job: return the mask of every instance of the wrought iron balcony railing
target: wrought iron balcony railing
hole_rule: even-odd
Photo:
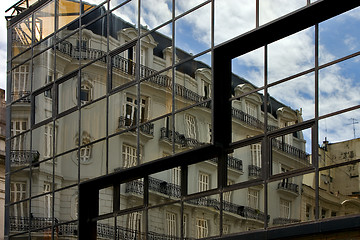
[[[248,167],[249,175],[248,173],[249,177],[257,177],[261,176],[261,167],[254,165],[249,165]]]
[[[180,198],[181,196],[181,191],[180,186],[160,180],[155,178],[149,177],[149,190],[164,194],[170,197]],[[128,193],[133,193],[142,195],[144,191],[144,185],[143,181],[139,180],[136,180],[126,183],[125,192]]]
[[[239,171],[243,171],[243,165],[242,160],[239,159],[231,156],[228,156],[228,161],[227,163],[229,168],[231,168]],[[218,159],[217,158],[213,158],[209,160],[216,163],[218,162]]]
[[[173,131],[164,127],[163,126],[160,130],[161,132],[160,136],[160,140],[165,140],[169,142],[170,142],[174,141],[175,143],[180,145],[182,147],[195,147],[205,144],[203,143],[198,141],[198,140],[190,138],[186,138],[185,135],[178,133],[180,132],[175,131],[175,135],[173,132]],[[174,139],[173,140],[173,135],[174,135]]]
[[[40,155],[38,151],[32,150],[12,150],[10,153],[10,158],[11,166],[20,166],[38,162]]]
[[[139,127],[140,131],[141,132],[145,134],[153,136],[154,134],[154,124],[152,123],[145,123]],[[128,127],[133,127],[131,119],[125,119],[125,117],[121,116],[119,118],[119,128]]]
[[[300,221],[299,219],[295,219],[281,218],[274,218],[273,221],[273,225],[283,225],[288,224],[301,222]]]
[[[309,165],[310,165],[309,158],[309,154],[308,154],[304,151],[291,145],[281,141],[277,139],[272,139],[272,147],[276,149],[280,150],[286,153],[296,157],[302,160],[304,164]]]
[[[285,190],[296,193],[297,195],[299,192],[299,188],[298,184],[285,182],[279,182],[278,185],[278,189]]]
[[[31,102],[30,97],[30,91],[12,91],[11,94],[11,101],[13,101],[17,100],[21,98],[22,99],[18,101],[20,102],[29,103]]]

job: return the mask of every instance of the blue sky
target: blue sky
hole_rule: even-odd
[[[360,86],[358,79],[360,79],[359,56],[320,71],[320,85],[322,89],[320,93],[320,114],[327,114],[349,106],[355,106],[360,104],[359,98]],[[275,81],[310,68],[314,65],[314,29],[313,27],[269,45],[269,81]],[[360,21],[360,9],[356,9],[320,24],[320,64],[339,58],[360,50],[360,28],[352,26],[358,26]],[[215,44],[221,43],[255,28],[255,0],[217,0],[215,6]],[[210,43],[210,4],[179,20],[176,25],[176,46],[192,54],[196,54],[208,48]],[[314,74],[310,74],[270,89],[270,95],[294,109],[302,109],[304,120],[314,117]],[[323,140],[325,136],[333,142],[349,139],[353,137],[353,127],[350,123],[352,117],[360,121],[360,109],[346,114],[320,121],[320,135],[319,140]],[[234,72],[259,86],[263,84],[263,50],[259,50],[249,53],[233,61],[233,68]],[[141,23],[151,29],[170,19],[172,6],[170,0],[146,0],[143,9],[144,15],[141,19]],[[307,0],[260,0],[260,17],[261,23],[265,23],[292,11],[306,4]],[[17,2],[14,0],[6,0],[0,8],[2,18],[0,44],[0,77],[0,88],[5,88],[6,48],[6,22],[3,17],[5,9]],[[180,14],[205,1],[203,0],[176,1],[176,14]],[[136,19],[133,15],[126,14],[136,9],[135,3],[131,3],[118,14],[123,18],[131,22]],[[171,36],[171,24],[160,29],[163,34]],[[360,137],[360,123],[356,127],[356,137]],[[209,64],[209,55],[198,58],[205,60]],[[101,0],[89,0],[86,2],[95,3],[104,2]]]

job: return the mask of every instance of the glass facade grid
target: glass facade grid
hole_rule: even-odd
[[[333,218],[347,215],[358,217],[358,189],[353,189],[338,179],[347,179],[356,184],[358,176],[357,143],[355,128],[359,106],[356,95],[357,85],[353,85],[358,52],[356,48],[327,56],[323,49],[327,43],[317,41],[325,34],[320,31],[318,22],[292,36],[274,34],[280,40],[268,45],[257,46],[255,41],[249,45],[259,50],[225,49],[233,42],[223,43],[233,37],[246,33],[233,41],[238,41],[276,23],[264,24],[293,11],[304,11],[313,7],[306,1],[275,10],[265,1],[249,1],[249,11],[242,19],[251,19],[251,23],[227,35],[222,15],[231,13],[230,9],[220,8],[221,1],[202,1],[195,4],[189,2],[164,0],[156,6],[164,10],[162,14],[146,1],[104,1],[100,4],[78,1],[58,0],[40,4],[38,9],[18,22],[10,22],[9,64],[14,68],[9,70],[12,102],[8,111],[12,113],[8,129],[11,136],[7,141],[10,154],[7,158],[8,193],[10,197],[7,203],[7,237],[14,238],[28,231],[30,238],[47,237],[52,239],[81,237],[84,232],[80,232],[85,213],[96,219],[100,214],[102,220],[90,221],[91,237],[126,239],[152,237],[203,238],[241,233],[257,229],[265,230],[312,219]],[[327,124],[339,123],[347,118],[352,119],[354,139],[333,134],[332,144],[322,138],[329,135]],[[341,83],[349,95],[330,108],[328,101],[332,93],[323,82],[328,82],[330,74],[337,74],[333,81],[336,86]],[[90,197],[81,201],[85,206],[78,206],[82,187],[99,181],[98,185],[86,192]],[[325,33],[327,25],[337,25],[335,18],[319,24]],[[332,204],[321,202],[323,196],[327,197]],[[120,177],[111,183],[107,182],[112,176]],[[352,11],[339,17],[351,17]],[[331,3],[320,1],[318,5]],[[289,50],[301,50],[293,54]]]

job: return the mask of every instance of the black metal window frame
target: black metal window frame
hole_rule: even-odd
[[[314,26],[317,32],[319,23],[359,6],[360,1],[352,0],[340,3],[332,0],[318,1],[281,18],[213,48],[213,111],[212,115],[213,121],[213,143],[193,150],[160,159],[91,180],[79,184],[79,239],[96,239],[97,221],[109,217],[115,216],[121,212],[119,202],[120,196],[119,185],[140,178],[144,178],[144,204],[138,210],[148,210],[149,175],[176,167],[181,167],[181,201],[219,192],[222,197],[223,188],[230,189],[238,187],[243,184],[237,184],[231,187],[227,187],[227,155],[240,146],[246,146],[261,141],[263,145],[262,150],[264,156],[262,160],[265,165],[261,178],[258,183],[267,183],[271,181],[269,170],[270,139],[276,136],[308,128],[312,128],[312,156],[317,156],[317,134],[319,117],[317,104],[315,108],[315,118],[311,120],[272,132],[266,132],[261,135],[235,143],[231,143],[231,105],[229,99],[231,99],[231,60],[260,47],[265,47],[269,44],[305,29]],[[265,229],[247,233],[240,233],[230,236],[219,238],[224,239],[275,239],[314,234],[348,230],[360,228],[360,215],[340,218],[303,223],[297,225],[274,228],[268,228],[265,222]],[[217,189],[191,195],[187,194],[187,166],[204,161],[215,157],[218,157],[218,185]],[[114,190],[113,201],[113,212],[102,216],[98,215],[99,205],[99,190],[112,186]],[[313,166],[308,169],[303,169],[297,173],[315,172],[318,176],[317,157],[313,162]],[[267,84],[265,84],[265,102],[267,98]],[[315,72],[318,73],[318,63],[316,63]],[[315,92],[318,92],[318,84],[316,84]],[[255,183],[248,183],[244,185],[251,186]],[[265,204],[265,215],[267,212],[267,204]],[[220,203],[220,215],[223,207]],[[220,236],[222,235],[222,227],[220,227]],[[267,123],[265,119],[265,129],[267,129]],[[220,226],[222,226],[222,221],[220,217]],[[315,101],[318,102],[318,94]]]

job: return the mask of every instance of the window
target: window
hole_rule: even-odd
[[[327,217],[327,214],[328,210],[323,208],[321,210],[321,218],[323,219]]]
[[[16,120],[11,122],[11,136],[14,136],[19,134],[27,130],[27,121],[20,120]],[[24,135],[22,135],[18,137],[13,139],[11,145],[12,143],[12,150],[25,150],[25,144],[26,140]]]
[[[27,65],[21,65],[21,66],[17,68],[12,71],[12,94],[13,100],[19,99],[20,98],[27,94],[30,89],[29,76],[29,66]]]
[[[129,231],[130,229],[130,233],[132,236],[134,238],[138,236],[137,234],[139,234],[138,231],[142,229],[141,218],[142,214],[138,212],[133,212],[135,213],[130,213],[128,216],[128,223],[127,227]]]
[[[49,183],[44,183],[44,193],[46,193],[46,195],[44,195],[44,216],[48,218],[51,218],[51,209],[52,203],[51,184]]]
[[[246,112],[247,114],[256,118],[257,118],[257,116],[256,105],[248,102],[246,102]]]
[[[20,182],[11,182],[10,187],[10,202],[12,203],[20,201],[26,199],[26,183]],[[24,217],[28,216],[27,207],[27,202],[25,201],[15,205],[11,205],[10,210],[10,216],[19,217]]]
[[[123,144],[122,151],[123,163],[123,167],[126,168],[132,167],[137,165],[137,151],[136,147],[131,146],[126,144]],[[141,152],[140,150],[140,154],[139,158],[141,159]]]
[[[181,182],[181,167],[176,167],[171,170],[172,172],[172,183],[176,185],[180,186]]]
[[[91,85],[87,84],[83,84],[81,85],[80,94],[80,98],[81,104],[85,104],[90,101],[92,100],[92,89]]]
[[[45,126],[45,134],[44,132],[45,142],[44,157],[51,157],[53,152],[53,126],[49,125]]]
[[[187,136],[192,139],[196,139],[196,121],[194,116],[187,114],[186,113],[185,118],[186,126]]]
[[[182,222],[183,226],[183,234],[184,238],[186,238],[188,234],[187,235],[188,231],[188,226],[187,228],[188,221],[188,217],[185,213],[183,216]]]
[[[131,95],[127,95],[126,97],[125,112],[124,110],[125,116],[125,126],[134,126],[136,125],[137,115],[138,106],[136,97]],[[140,116],[139,123],[143,123],[143,122],[147,121],[147,100],[145,97],[141,97],[140,102]]]
[[[261,144],[253,144],[249,147],[251,147],[251,157],[252,165],[256,166],[261,167]]]
[[[224,192],[223,195],[223,200],[227,202],[231,202],[231,199],[232,191],[227,191],[229,192]],[[231,180],[228,180],[227,183],[228,186],[233,185],[235,182]]]
[[[203,92],[202,92],[204,99],[205,100],[211,98],[211,90],[210,85],[211,87],[210,83],[206,82],[207,81],[202,80]]]
[[[311,205],[306,205],[306,220],[311,220],[312,216],[311,218],[311,209],[312,209]]]
[[[167,228],[166,233],[169,236],[176,236],[176,215],[173,213],[167,212],[166,215]]]
[[[205,191],[209,190],[209,186],[210,176],[208,174],[202,173],[200,171],[199,176],[198,188],[201,193],[201,191]]]
[[[46,85],[50,83],[53,82],[53,77],[52,75],[48,75],[47,77],[46,75],[45,84]],[[45,97],[52,98],[52,89],[48,89],[50,90],[46,90],[44,93]]]
[[[83,38],[80,40],[76,40],[76,49],[78,50],[82,49],[80,50],[86,50],[88,45],[88,40],[87,38]]]
[[[223,234],[229,234],[229,225],[225,224],[223,226]]]
[[[208,236],[208,221],[205,219],[196,219],[197,236],[197,238],[204,238]]]
[[[291,209],[291,202],[287,200],[284,199],[280,199],[280,216],[281,218],[290,219]]]
[[[251,208],[255,209],[259,209],[259,190],[252,189],[248,189],[248,206]]]
[[[80,151],[80,161],[81,163],[85,163],[89,162],[91,154],[91,146],[89,145],[86,146],[81,148]]]

